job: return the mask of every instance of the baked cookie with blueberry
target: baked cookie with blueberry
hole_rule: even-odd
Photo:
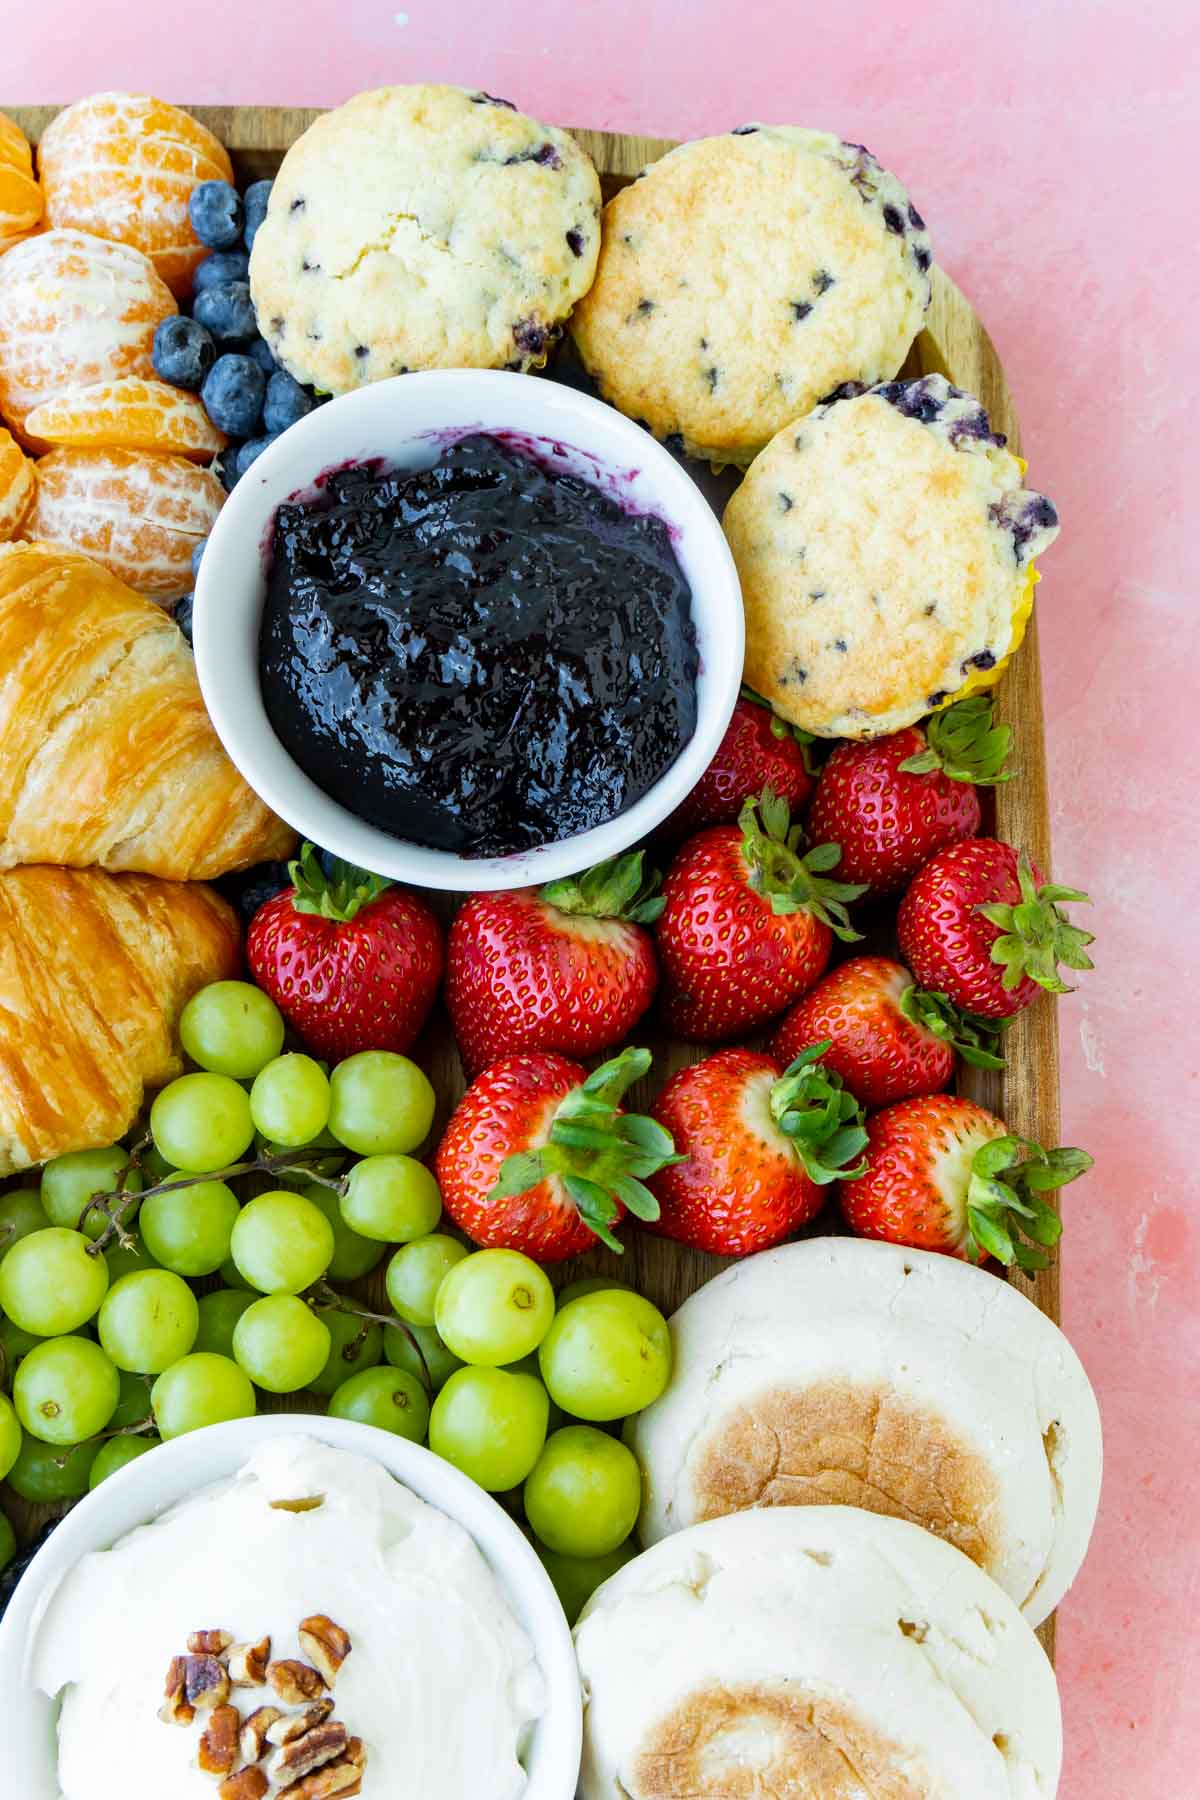
[[[249,280],[260,329],[279,362],[300,382],[335,395],[407,370],[454,367],[536,368],[594,275],[600,240],[600,189],[593,162],[567,132],[542,125],[502,100],[450,86],[397,86],[363,93],[317,120],[287,152],[253,243]]]
[[[924,223],[901,183],[865,149],[826,133],[793,127],[748,125],[730,134],[689,143],[667,154],[607,204],[597,279],[573,318],[572,332],[584,363],[606,399],[665,439],[678,438],[689,453],[718,463],[746,464],[783,425],[849,383],[867,386],[896,375],[919,329],[930,298],[931,247]]]
[[[786,718],[817,736],[859,739],[890,733],[997,679],[1024,634],[1038,577],[1033,560],[1058,536],[1058,515],[1050,499],[1023,486],[1024,465],[995,433],[981,404],[936,374],[825,403],[779,432],[753,463],[725,511],[724,528],[741,578],[746,624],[745,680]]]

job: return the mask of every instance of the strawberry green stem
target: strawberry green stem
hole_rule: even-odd
[[[351,921],[363,907],[376,899],[392,884],[389,879],[371,873],[340,859],[330,859],[328,874],[323,870],[314,844],[304,842],[298,858],[287,866],[293,886],[292,905],[297,912],[343,922]]]
[[[1072,1182],[1093,1166],[1092,1156],[1078,1148],[1058,1148],[1047,1151],[1034,1142],[1009,1135],[986,1142],[974,1155],[967,1193],[966,1212],[969,1237],[977,1251],[991,1256],[1006,1266],[1016,1265],[1028,1274],[1048,1267],[1050,1259],[1047,1252],[1057,1244],[1063,1231],[1061,1218],[1042,1196]]]
[[[820,1186],[838,1179],[857,1179],[866,1171],[865,1161],[849,1168],[850,1161],[867,1146],[863,1109],[854,1097],[844,1089],[841,1077],[820,1060],[831,1047],[829,1039],[802,1050],[772,1087],[769,1102],[771,1113],[780,1130],[788,1137],[808,1176]]]
[[[861,936],[850,924],[846,903],[866,893],[866,884],[841,883],[825,878],[825,872],[835,867],[842,855],[841,846],[827,842],[802,852],[803,826],[791,824],[788,803],[767,786],[758,800],[746,800],[738,820],[743,836],[742,852],[754,891],[766,898],[777,916],[806,910],[844,941],[857,941]]]
[[[1017,862],[1021,899],[1017,904],[980,904],[976,910],[1003,933],[992,945],[991,960],[1003,967],[1002,988],[1012,991],[1026,976],[1051,993],[1073,992],[1057,972],[1059,962],[1074,970],[1091,970],[1094,966],[1085,949],[1094,939],[1093,935],[1073,925],[1061,908],[1060,901],[1090,903],[1090,895],[1055,883],[1036,887],[1028,858],[1022,854]]]
[[[900,1011],[910,1022],[946,1043],[969,1065],[980,1068],[1001,1069],[1006,1066],[1004,1057],[999,1054],[1000,1037],[1012,1019],[989,1020],[961,1011],[941,992],[921,990],[913,984],[903,990],[899,999]]]
[[[951,779],[976,785],[995,785],[1013,778],[1014,771],[1006,770],[1004,766],[1012,746],[1011,727],[994,725],[992,699],[988,694],[979,694],[965,699],[931,717],[925,727],[926,749],[899,763],[902,771],[915,774],[941,772]]]
[[[549,1177],[558,1177],[584,1223],[611,1249],[620,1253],[623,1247],[611,1230],[622,1208],[649,1222],[659,1217],[659,1204],[644,1181],[666,1166],[681,1161],[669,1133],[651,1117],[619,1112],[619,1104],[629,1086],[650,1069],[650,1051],[631,1047],[598,1068],[559,1102],[546,1143],[535,1150],[519,1151],[506,1158],[488,1198],[493,1202],[525,1193]]]
[[[540,890],[540,899],[558,910],[572,916],[621,919],[642,924],[651,924],[662,912],[665,902],[658,892],[660,877],[656,871],[643,872],[644,853],[640,850],[601,863],[579,875],[547,883]]]

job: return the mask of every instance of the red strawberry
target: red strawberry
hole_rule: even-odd
[[[744,1255],[781,1242],[818,1213],[831,1181],[852,1178],[855,1171],[845,1167],[867,1142],[860,1109],[837,1077],[817,1060],[821,1046],[813,1046],[784,1073],[773,1058],[744,1049],[725,1049],[673,1076],[653,1108],[654,1116],[671,1136],[683,1159],[662,1169],[649,1182],[661,1208],[656,1231],[699,1249],[725,1255]]]
[[[879,739],[838,745],[824,765],[810,811],[809,830],[814,842],[833,841],[842,845],[841,878],[867,884],[872,897],[896,891],[938,850],[978,834],[982,815],[976,785],[992,785],[1010,778],[1002,766],[1011,745],[1011,730],[993,726],[990,697],[979,694],[932,716],[925,728],[911,727]]]
[[[581,1065],[549,1052],[513,1056],[492,1064],[470,1087],[451,1118],[436,1154],[434,1167],[447,1213],[477,1244],[515,1248],[541,1262],[557,1262],[589,1248],[597,1237],[616,1251],[622,1249],[610,1230],[627,1210],[644,1219],[657,1217],[658,1204],[643,1182],[673,1158],[671,1139],[653,1119],[622,1113],[619,1103],[629,1085],[649,1070],[649,1051],[629,1049],[590,1075]]]
[[[836,865],[840,851],[832,843],[801,853],[801,827],[790,827],[788,806],[767,790],[760,803],[746,802],[737,825],[716,826],[683,844],[664,879],[665,906],[656,931],[660,956],[670,987],[665,1013],[672,1032],[692,1040],[717,1041],[741,1035],[780,1013],[815,982],[828,962],[833,936],[854,940],[844,902],[859,896],[861,888],[825,879],[823,873]]]
[[[248,929],[246,955],[254,980],[274,999],[288,1022],[313,1052],[333,1062],[363,1050],[407,1051],[421,1030],[435,998],[443,967],[443,933],[437,918],[417,896],[381,878],[334,859],[327,877],[311,844],[304,844],[299,861],[288,866],[293,883],[257,910]]]
[[[661,912],[662,898],[652,898],[657,879],[643,880],[641,851],[602,865],[577,878],[552,883],[542,888],[479,894],[468,900],[455,919],[448,939],[446,999],[466,1070],[471,1075],[503,1055],[532,1050],[553,1050],[581,1058],[624,1042],[653,999],[659,973],[651,936],[644,926]]]
[[[824,1066],[838,1074],[850,1092],[867,1107],[878,1108],[915,1095],[934,1093],[948,1085],[955,1068],[955,1051],[975,1066],[1002,1068],[1004,1060],[994,1052],[995,1033],[960,1015],[939,995],[918,990],[908,969],[884,956],[868,955],[852,958],[825,974],[784,1019],[771,1041],[770,1052],[781,1065],[787,1065],[808,1045],[828,1039],[831,1047],[821,1056]]]
[[[744,688],[718,750],[696,786],[667,821],[666,828],[683,836],[720,823],[736,822],[745,800],[758,796],[768,785],[796,814],[806,805],[814,786],[804,747],[811,739],[773,713],[768,703]]]
[[[990,1256],[1028,1271],[1047,1266],[1045,1250],[1057,1244],[1062,1222],[1043,1197],[1091,1168],[1092,1158],[1079,1149],[1049,1150],[1010,1135],[1002,1120],[966,1099],[947,1094],[912,1098],[874,1114],[867,1122],[866,1173],[839,1189],[843,1214],[856,1234],[948,1254],[979,1264]]]
[[[1056,993],[1070,991],[1057,972],[1060,960],[1072,969],[1092,969],[1086,949],[1093,936],[1069,923],[1058,902],[1089,900],[1081,891],[1044,882],[1039,871],[1010,845],[991,839],[977,839],[950,847],[931,859],[912,882],[898,910],[897,929],[901,952],[922,987],[942,993],[960,1010],[989,1019],[1009,1018],[1031,1004],[1042,989]]]

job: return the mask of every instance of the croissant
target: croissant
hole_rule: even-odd
[[[137,874],[120,876],[42,866],[0,872],[0,1177],[70,1150],[113,1144],[131,1127],[142,1103],[144,1087],[158,1087],[182,1071],[176,1024],[184,1004],[196,988],[238,972],[240,939],[236,917],[219,895],[202,885],[173,883]]]
[[[295,836],[255,795],[226,756],[205,711],[190,649],[168,615],[91,560],[73,551],[43,543],[0,545],[0,868],[42,862],[148,873],[174,880],[207,879],[290,853]]]

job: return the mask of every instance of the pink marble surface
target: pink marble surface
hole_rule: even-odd
[[[1200,1426],[1200,1265],[1189,1145],[1200,1135],[1195,950],[1184,929],[1200,914],[1200,813],[1196,798],[1200,640],[1200,537],[1190,512],[1198,484],[1194,337],[1200,309],[1193,163],[1200,112],[1196,15],[1186,0],[934,0],[913,7],[863,0],[810,8],[781,0],[531,0],[487,6],[451,0],[217,0],[177,10],[142,0],[61,0],[52,8],[12,10],[2,80],[9,101],[64,100],[104,87],[146,88],[180,101],[328,104],[381,82],[440,79],[487,87],[550,119],[663,135],[696,135],[757,117],[826,126],[866,143],[905,177],[933,229],[936,253],[988,322],[1012,378],[1035,480],[1060,503],[1065,535],[1047,559],[1039,603],[1045,653],[1057,873],[1092,891],[1099,972],[1062,1006],[1065,1136],[1096,1153],[1097,1172],[1067,1195],[1065,1322],[1101,1394],[1108,1444],[1106,1492],[1089,1565],[1061,1613],[1060,1662],[1068,1745],[1063,1800],[1200,1796],[1200,1513],[1191,1490]]]

